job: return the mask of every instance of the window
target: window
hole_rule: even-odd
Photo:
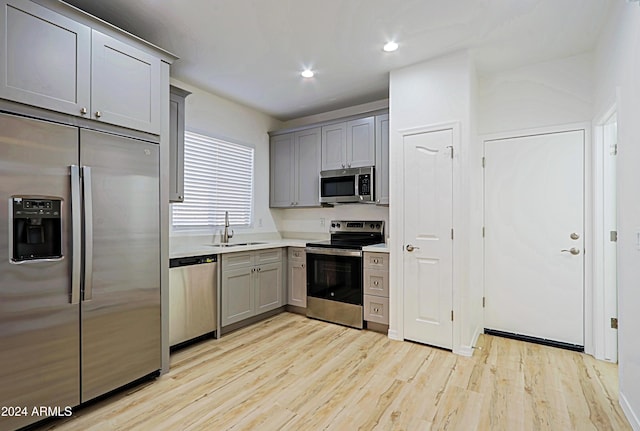
[[[186,131],[185,135],[184,148],[184,203],[173,204],[173,227],[180,229],[204,228],[224,225],[225,211],[229,211],[230,224],[234,226],[250,226],[252,210],[254,149],[249,147]]]

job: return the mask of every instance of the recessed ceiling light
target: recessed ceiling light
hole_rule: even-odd
[[[302,72],[301,71],[301,76],[305,78],[311,78],[314,76],[314,72],[309,69],[307,69]]]
[[[383,50],[386,52],[392,52],[398,49],[398,44],[392,41],[390,41],[384,45]]]

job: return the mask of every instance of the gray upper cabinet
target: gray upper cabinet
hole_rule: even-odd
[[[0,97],[6,99],[73,115],[89,116],[90,102],[91,28],[27,0],[4,0],[0,12],[0,20],[2,27],[0,34]]]
[[[374,166],[376,161],[375,158],[375,137],[374,116],[360,119],[347,122],[347,133],[346,146],[347,156],[346,160],[347,166],[352,168],[361,167]]]
[[[319,199],[319,183],[321,140],[321,128],[312,128],[293,133],[278,135],[271,138],[270,157],[270,207],[307,207],[320,206]]]
[[[184,198],[184,144],[185,122],[185,98],[192,93],[174,86],[170,86],[170,185],[169,196],[170,202],[183,202]]]
[[[324,126],[322,128],[322,170],[327,170],[373,166],[375,163],[375,128],[374,117],[367,117],[350,121]]]
[[[385,205],[389,205],[389,114],[375,116],[375,135],[376,149],[375,192],[377,204]]]
[[[0,15],[2,30],[0,34],[0,97],[13,101],[155,134],[160,134],[161,59],[47,8],[26,0],[1,0],[2,4]]]
[[[294,198],[294,133],[289,133],[272,137],[270,143],[270,207],[288,207],[293,206]]]
[[[305,207],[320,206],[319,199],[319,182],[321,147],[320,128],[315,128],[297,132],[294,137],[295,143],[294,149],[295,159],[295,175],[296,193],[295,206],[301,206]]]
[[[109,123],[156,134],[160,134],[160,59],[126,44],[118,40],[94,30],[92,34],[92,43],[91,118]]]
[[[343,122],[322,127],[321,158],[322,156],[321,170],[327,170],[340,169],[346,167],[347,123]]]

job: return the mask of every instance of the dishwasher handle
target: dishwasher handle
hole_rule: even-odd
[[[172,268],[203,264],[213,263],[217,263],[217,255],[205,255],[201,256],[194,256],[170,259],[170,263],[169,267]]]

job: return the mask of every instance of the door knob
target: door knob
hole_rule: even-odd
[[[410,244],[409,243],[406,247],[406,249],[408,252],[412,252],[416,249],[418,249],[421,247],[417,247]]]
[[[580,254],[580,250],[574,247],[570,248],[572,249],[564,249],[560,251],[563,252],[568,252],[572,254],[573,255],[578,255]]]

